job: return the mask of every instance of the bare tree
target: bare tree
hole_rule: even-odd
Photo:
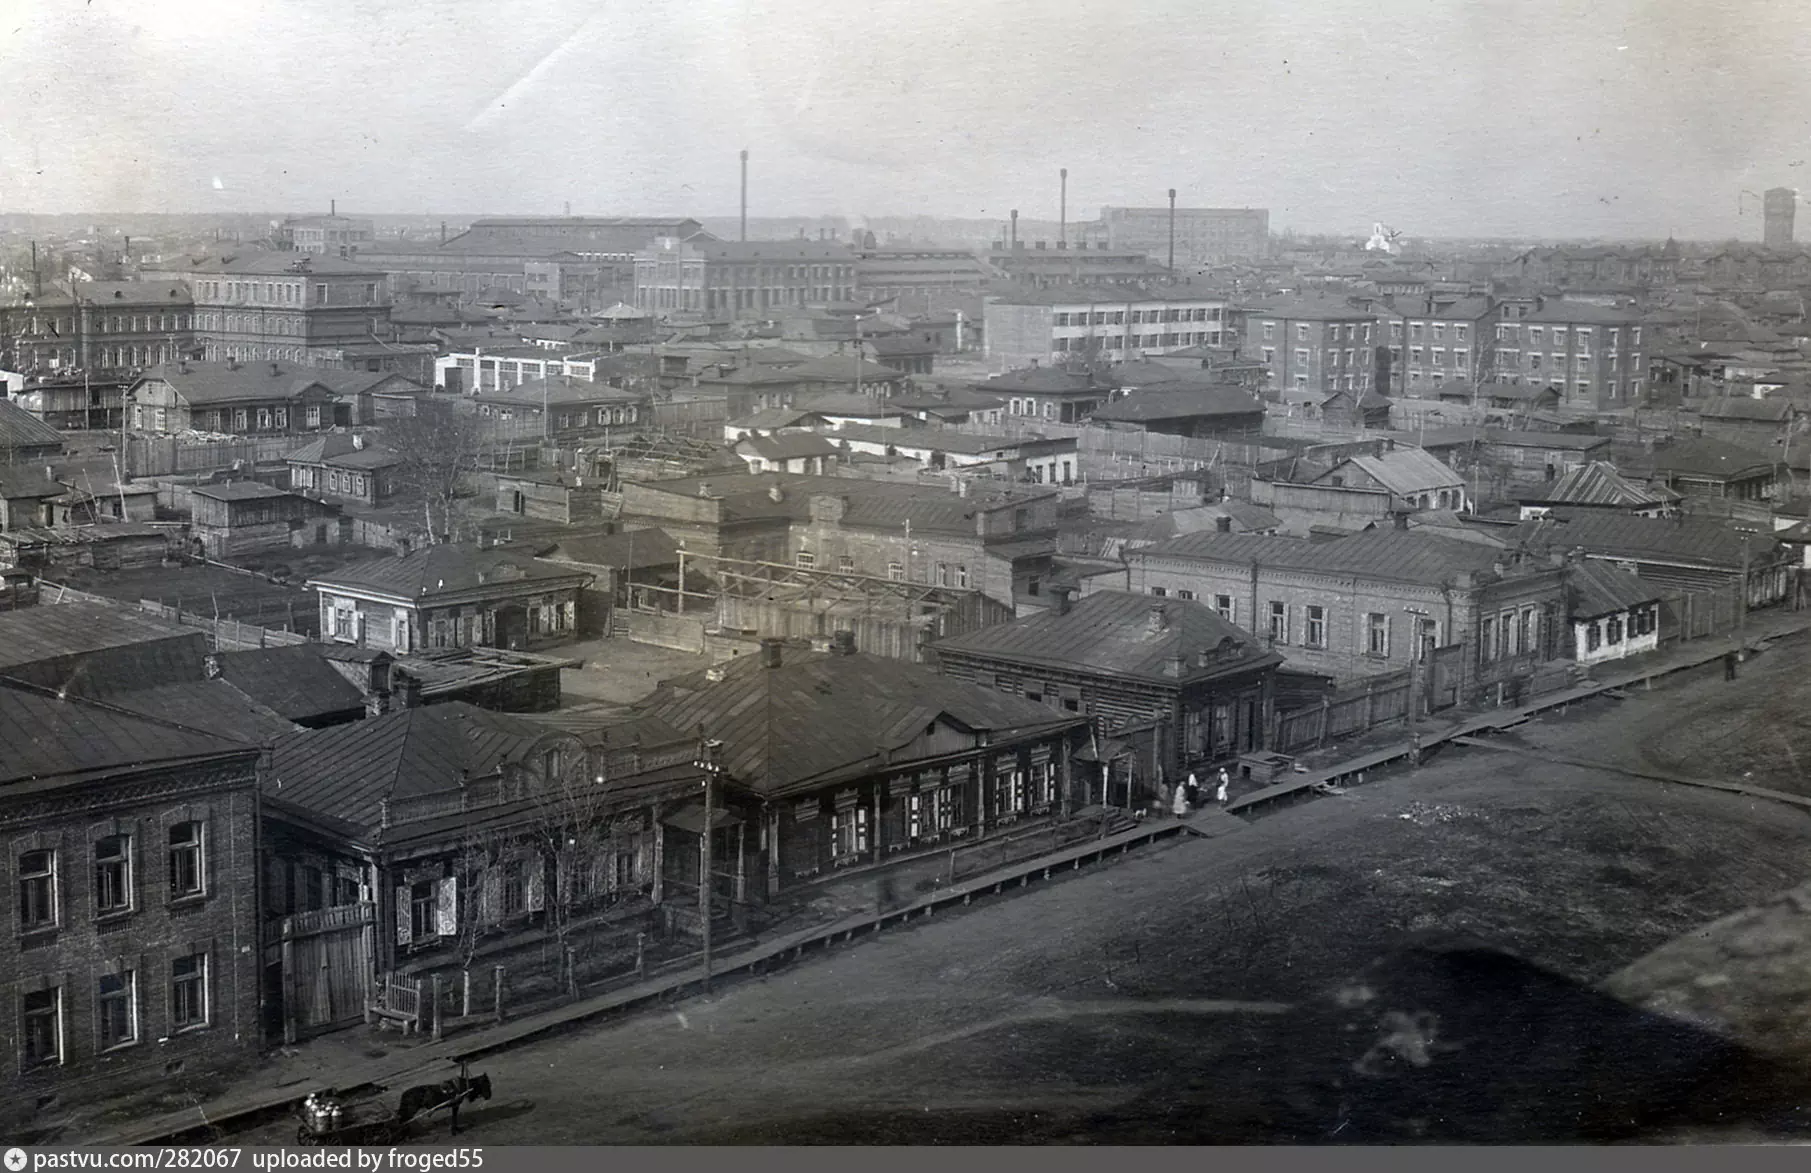
[[[546,927],[556,942],[562,964],[567,964],[571,930],[577,915],[591,895],[597,865],[606,853],[615,804],[604,778],[595,775],[584,747],[575,737],[537,748],[534,761],[522,763],[531,812],[530,833],[537,844],[547,880],[545,898]],[[568,971],[568,985],[576,987],[576,975]]]
[[[462,836],[460,849],[455,865],[455,880],[459,894],[456,909],[456,946],[461,966],[462,990],[461,999],[462,1017],[472,1014],[471,991],[471,973],[485,930],[489,928],[495,910],[485,907],[485,892],[493,883],[493,877],[509,856],[510,840],[507,835],[494,829],[468,826]]]
[[[454,405],[419,400],[416,415],[396,420],[385,427],[385,443],[402,461],[397,470],[398,484],[421,494],[430,543],[444,540],[454,533],[457,501],[466,494],[466,478],[477,469],[484,444],[484,428],[476,416],[459,411]]]

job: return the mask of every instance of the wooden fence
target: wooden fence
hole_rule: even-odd
[[[1737,629],[1743,619],[1738,587],[1732,585],[1726,588],[1694,591],[1671,587],[1661,587],[1661,623],[1660,636],[1663,644],[1677,639],[1682,642],[1727,634]]]
[[[1274,751],[1286,753],[1318,747],[1327,741],[1363,733],[1380,724],[1406,719],[1411,688],[1411,671],[1404,669],[1354,683],[1327,695],[1320,705],[1278,715],[1270,746]]]

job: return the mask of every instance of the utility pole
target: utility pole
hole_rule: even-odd
[[[710,993],[713,907],[713,860],[714,780],[721,767],[720,763],[723,741],[701,738],[699,758],[693,764],[704,771],[703,827],[701,837],[700,892],[699,904],[701,919],[703,992]]]
[[[1738,590],[1737,610],[1739,647],[1744,653],[1746,648],[1746,620],[1748,608],[1750,561],[1750,534],[1746,533],[1742,534],[1742,550],[1741,573]]]

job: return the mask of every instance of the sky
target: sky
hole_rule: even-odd
[[[576,214],[734,216],[738,198],[738,150],[750,151],[750,215],[930,216],[1056,219],[1059,168],[1068,167],[1069,219],[1092,218],[1102,204],[1160,206],[1173,186],[1180,206],[1266,206],[1274,230],[1363,233],[1376,220],[1414,236],[1759,238],[1759,191],[1811,185],[1811,4],[1795,0],[771,0],[3,0],[0,4],[0,212],[325,211],[415,214]]]

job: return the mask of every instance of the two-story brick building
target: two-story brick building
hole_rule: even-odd
[[[1255,535],[1200,533],[1126,552],[1130,589],[1157,596],[1199,600],[1229,621],[1252,630],[1267,646],[1286,656],[1288,667],[1324,674],[1342,682],[1409,668],[1438,655],[1440,700],[1469,697],[1488,687],[1526,677],[1565,655],[1565,613],[1561,568],[1551,559],[1520,558],[1493,544],[1432,536],[1392,528],[1321,542]],[[1113,588],[1119,574],[1087,579],[1089,591]]]
[[[527,551],[460,543],[431,545],[411,552],[359,563],[309,580],[306,586],[319,594],[322,639],[402,654],[413,650],[482,646],[518,649],[568,642],[576,638],[578,593],[593,577],[588,573],[535,560]]]
[[[0,822],[8,896],[0,917],[8,947],[0,950],[0,1037],[5,1040],[11,1123],[21,1125],[32,1104],[125,1093],[210,1075],[256,1060],[260,1048],[256,876],[257,748],[47,688],[9,683],[0,693]]]

